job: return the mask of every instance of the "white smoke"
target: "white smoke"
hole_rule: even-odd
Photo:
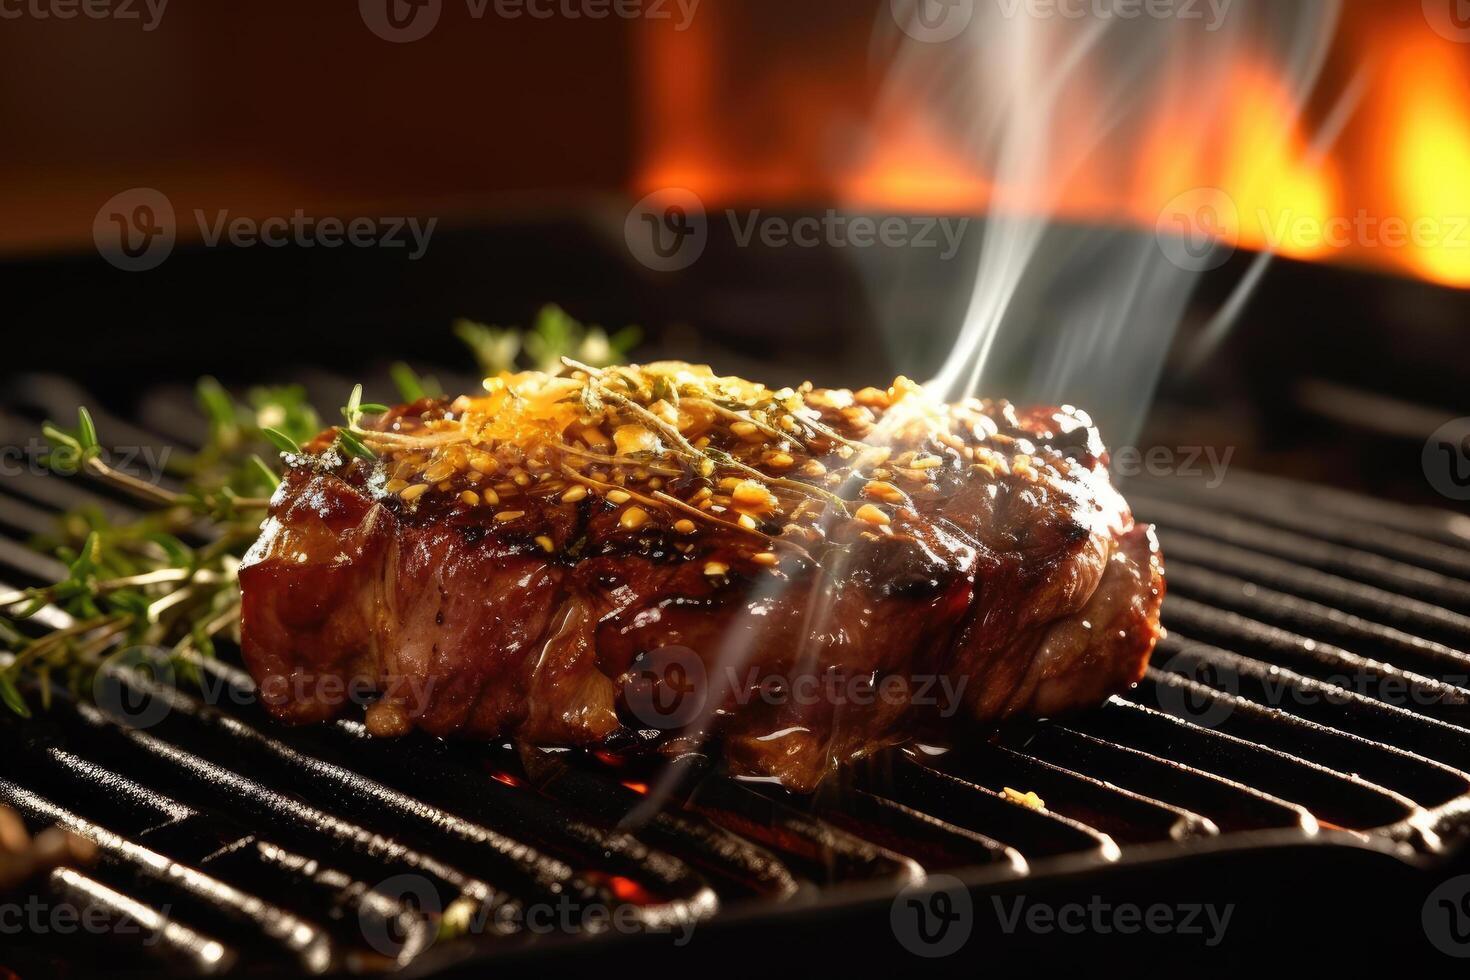
[[[1191,121],[1170,135],[1188,160],[1190,149],[1214,137],[1232,97],[1233,71],[1246,59],[1273,67],[1298,111],[1314,86],[1335,32],[1340,0],[1220,0],[1216,3],[1135,3],[1113,0],[892,0],[893,18],[881,17],[876,49],[889,66],[879,115],[918,111],[934,114],[976,171],[993,179],[970,299],[953,350],[931,382],[943,399],[1002,392],[1014,398],[1081,405],[1110,420],[1105,435],[1116,444],[1133,439],[1146,411],[1168,347],[1200,272],[1172,261],[1152,234],[1104,220],[1087,226],[1052,219],[1063,194],[1089,190],[1102,199],[1129,191],[1150,124],[1165,118]],[[954,37],[933,33],[939,11],[968,18]],[[1160,187],[1161,207],[1172,196]]]

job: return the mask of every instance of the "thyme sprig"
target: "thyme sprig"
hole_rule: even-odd
[[[142,478],[109,465],[96,421],[88,409],[80,407],[74,429],[46,422],[47,466],[58,477],[78,476],[117,489],[144,507],[143,516],[124,522],[111,522],[99,507],[90,506],[63,514],[55,532],[32,541],[33,547],[62,561],[66,573],[50,585],[0,594],[0,705],[21,717],[31,717],[35,703],[47,708],[58,684],[80,698],[89,692],[92,675],[110,660],[138,647],[158,649],[180,678],[198,677],[197,658],[213,656],[218,638],[238,639],[240,612],[238,566],[258,534],[271,497],[281,482],[280,457],[299,457],[324,428],[301,386],[255,387],[238,401],[213,377],[198,382],[195,400],[210,429],[205,445],[195,453],[170,455],[164,472],[180,489]],[[636,341],[636,327],[609,336],[597,327],[583,327],[555,306],[545,308],[530,331],[500,331],[497,343],[514,358],[524,351],[539,364],[573,353],[601,363],[613,363]],[[370,460],[378,457],[365,438],[391,441],[393,434],[363,429],[364,418],[390,411],[387,405],[366,401],[358,384],[340,409],[344,423],[335,428],[332,447],[344,456]],[[389,370],[394,384],[405,403],[444,395],[439,383],[400,362]],[[484,333],[456,328],[482,359]]]

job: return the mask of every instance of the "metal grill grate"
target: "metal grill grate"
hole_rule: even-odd
[[[659,812],[630,823],[647,799],[629,776],[573,752],[522,758],[507,747],[370,740],[356,721],[291,731],[272,725],[249,698],[250,678],[224,661],[208,667],[209,698],[120,670],[106,675],[113,696],[169,708],[148,728],[121,727],[96,706],[65,704],[36,721],[1,720],[0,798],[36,828],[60,823],[100,845],[94,868],[54,872],[48,885],[56,898],[143,926],[133,944],[116,930],[96,948],[44,949],[39,955],[91,956],[202,973],[273,964],[312,973],[434,963],[529,949],[548,940],[523,925],[527,908],[561,901],[621,910],[642,930],[894,891],[930,871],[963,869],[970,883],[1074,874],[1168,847],[1174,853],[1264,830],[1301,842],[1381,838],[1430,854],[1465,820],[1470,782],[1470,533],[1463,518],[1237,473],[1220,489],[1160,480],[1128,488],[1140,518],[1159,524],[1169,569],[1168,636],[1140,687],[1085,716],[1019,728],[948,754],[890,750],[808,800],[722,777],[709,759],[682,759],[675,794]],[[83,484],[22,472],[0,484],[0,575],[10,587],[44,583],[61,571],[22,545],[61,510],[87,501],[124,515],[128,505]],[[82,393],[53,378],[21,382],[0,419],[3,443],[25,447],[42,416],[70,414]],[[101,420],[113,438],[154,446],[197,437],[157,395],[140,416],[170,428],[161,435],[119,418]],[[435,939],[468,918],[480,924],[463,938]],[[1045,808],[1023,806],[1007,789],[1036,791]]]

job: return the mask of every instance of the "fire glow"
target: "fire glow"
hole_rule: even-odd
[[[1279,68],[1244,51],[1228,72],[1226,104],[1201,107],[1185,64],[1175,72],[1180,97],[1163,99],[1145,132],[1118,132],[1087,152],[1085,166],[1051,175],[1041,212],[1047,218],[1153,229],[1171,199],[1202,187],[1220,191],[1234,206],[1233,219],[1214,231],[1229,244],[1292,258],[1373,266],[1456,286],[1470,286],[1470,48],[1439,37],[1425,24],[1414,5],[1354,8],[1335,39],[1330,70],[1308,105],[1298,107]],[[671,186],[691,189],[709,206],[837,205],[859,211],[977,215],[999,200],[1024,207],[1028,194],[996,183],[996,174],[978,166],[918,96],[898,103],[898,111],[876,111],[873,86],[862,65],[826,50],[775,51],[754,90],[721,77],[720,66],[732,60],[729,37],[741,37],[712,12],[683,34],[649,29],[643,36],[643,140],[635,184],[639,195]],[[1322,147],[1316,139],[1338,89],[1359,70],[1367,73],[1363,96],[1341,132]]]

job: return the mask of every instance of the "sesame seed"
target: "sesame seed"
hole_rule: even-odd
[[[824,464],[817,460],[813,459],[808,461],[800,470],[801,475],[812,477],[818,477],[826,475],[827,469]]]
[[[577,485],[568,489],[561,497],[562,502],[567,503],[575,503],[585,499],[588,495],[588,489],[582,485]]]
[[[724,563],[711,561],[706,563],[703,570],[704,574],[709,577],[721,577],[727,575],[729,571],[729,566]]]
[[[890,483],[875,480],[865,484],[862,491],[863,495],[871,499],[877,500],[892,504],[898,504],[904,502],[905,494],[897,487]]]
[[[679,519],[673,526],[676,531],[681,534],[692,534],[696,529],[696,524],[692,520],[686,519]]]
[[[741,514],[738,519],[739,526],[748,530],[755,530],[757,527],[757,521],[748,514]]]
[[[751,509],[760,512],[774,510],[778,503],[774,495],[761,483],[751,480],[743,480],[736,483],[731,492],[731,500],[738,507]]]
[[[490,506],[494,506],[500,504],[500,496],[492,489],[486,488],[481,495],[484,503]]]
[[[762,552],[751,555],[751,561],[757,564],[769,567],[775,566],[779,564],[779,558],[774,552]]]
[[[553,553],[555,549],[554,541],[550,537],[545,535],[535,537],[535,541],[546,553]]]
[[[495,514],[494,519],[498,522],[508,522],[513,521],[525,516],[525,512],[521,511],[503,511]]]
[[[612,490],[607,495],[607,500],[615,505],[620,505],[629,501],[631,498],[628,492],[621,490]]]
[[[763,435],[759,427],[753,423],[744,421],[734,422],[730,427],[731,432],[744,441],[756,442],[762,439]]]
[[[766,460],[767,465],[776,470],[783,470],[788,469],[794,465],[795,461],[793,457],[789,454],[784,452],[777,452],[768,456]]]
[[[636,506],[625,509],[618,522],[624,529],[635,530],[641,527],[651,519],[649,513]]]
[[[414,484],[403,489],[400,494],[401,499],[406,502],[412,502],[425,493],[430,488],[425,484]]]
[[[459,497],[460,501],[465,504],[472,507],[478,506],[480,502],[480,498],[478,494],[473,491],[467,490],[461,493]]]
[[[891,521],[889,515],[877,507],[871,504],[865,504],[856,511],[854,516],[858,519],[873,525],[888,525]]]
[[[447,479],[456,472],[452,464],[443,460],[439,460],[423,471],[422,478],[427,483],[439,483]]]
[[[913,469],[924,470],[936,468],[942,465],[942,460],[935,456],[926,456],[914,459],[910,466]]]
[[[397,494],[409,485],[403,479],[391,479],[384,486],[384,492],[391,494]]]

